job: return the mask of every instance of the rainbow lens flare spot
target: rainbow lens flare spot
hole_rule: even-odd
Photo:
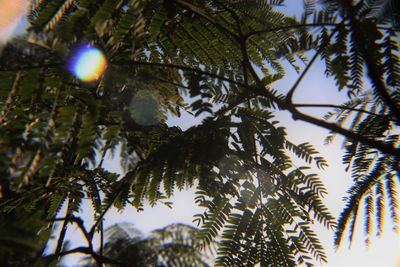
[[[102,51],[97,48],[87,45],[82,47],[75,52],[70,62],[69,68],[72,73],[80,80],[84,82],[93,82],[99,80],[102,76],[107,66],[107,62],[105,57]]]

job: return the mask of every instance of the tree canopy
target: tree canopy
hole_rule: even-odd
[[[182,224],[172,224],[157,230],[152,231],[149,236],[145,236],[131,224],[123,223],[119,223],[112,226],[105,230],[106,240],[104,247],[104,255],[111,259],[115,259],[116,263],[113,266],[125,265],[134,267],[151,266],[163,267],[168,266],[199,266],[208,267],[212,264],[215,247],[211,246],[206,250],[198,250],[199,240],[196,238],[198,229],[188,225]],[[89,257],[89,263],[84,265],[88,267],[98,265]]]
[[[218,247],[215,264],[219,266],[310,266],[327,260],[323,247],[314,231],[313,223],[319,223],[336,233],[335,245],[339,246],[347,228],[351,241],[359,209],[367,209],[363,219],[366,237],[373,233],[372,220],[376,220],[377,232],[381,233],[386,205],[390,212],[394,230],[399,231],[398,183],[399,169],[400,76],[398,10],[383,18],[377,10],[380,1],[305,1],[305,10],[300,20],[289,16],[275,8],[284,5],[284,0],[54,0],[35,0],[28,13],[30,27],[26,36],[7,44],[0,57],[0,261],[3,266],[55,265],[61,257],[73,253],[83,253],[93,257],[100,266],[114,261],[103,254],[103,218],[112,206],[121,209],[130,204],[141,210],[145,201],[153,205],[161,201],[167,204],[174,191],[196,186],[196,202],[205,212],[194,216],[200,229],[196,237],[196,247],[206,247],[215,241]],[[322,200],[329,191],[314,172],[327,166],[327,162],[310,143],[296,144],[288,139],[285,126],[275,116],[277,111],[288,111],[294,120],[303,121],[330,131],[327,143],[336,135],[345,137],[343,162],[352,174],[353,183],[346,198],[346,206],[336,221]],[[324,61],[326,75],[334,78],[338,91],[347,91],[348,99],[340,105],[307,104],[294,102],[293,96],[312,65],[319,59]],[[69,72],[67,65],[76,48],[83,44],[101,49],[107,57],[107,68],[104,75],[92,83],[82,82]],[[205,117],[201,123],[186,130],[166,124],[167,116],[180,117],[182,113]],[[87,246],[69,249],[66,245],[66,228],[75,223],[86,238]],[[96,222],[88,230],[79,217],[79,209],[84,198],[91,200]],[[274,88],[274,82],[284,78],[287,64],[300,73],[292,87],[283,92]],[[121,176],[103,168],[106,153],[120,152],[120,159],[125,171]],[[43,253],[55,222],[61,222],[61,231],[52,254]],[[331,109],[324,118],[314,117],[302,111],[307,107],[326,107]],[[99,253],[93,246],[94,235],[100,235],[102,245]],[[66,214],[59,214],[64,205]]]

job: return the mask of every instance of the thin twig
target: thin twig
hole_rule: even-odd
[[[46,258],[51,260],[52,259],[66,256],[67,255],[79,253],[89,255],[93,257],[96,261],[97,262],[101,262],[113,264],[121,266],[125,266],[127,267],[127,265],[123,263],[105,256],[101,256],[94,251],[89,247],[78,247],[73,249],[65,251],[61,251],[61,252],[49,255],[43,256]]]
[[[379,114],[362,109],[351,107],[342,106],[338,105],[330,104],[304,104],[300,103],[298,104],[293,104],[294,107],[307,108],[333,108],[337,109],[346,110],[355,111],[368,114],[375,116],[380,117],[387,119],[388,115],[386,114]],[[393,119],[388,119],[391,120]]]
[[[69,221],[70,220],[66,219],[63,222],[63,223],[59,237],[57,241],[56,249],[55,250],[55,254],[61,253],[63,245],[67,229],[67,224],[68,226]],[[69,209],[70,201],[69,197],[68,199],[66,209],[66,217],[64,218],[67,218],[70,216]]]
[[[308,24],[297,24],[281,26],[270,26],[260,30],[256,30],[248,33],[246,34],[245,35],[246,38],[249,38],[254,35],[257,35],[269,32],[273,32],[282,30],[286,30],[302,28],[313,27],[335,27],[340,25],[342,24],[334,23],[310,23]]]
[[[292,87],[289,91],[286,97],[286,101],[287,101],[290,103],[292,103],[294,94],[296,89],[298,88],[298,86],[316,60],[325,47],[321,46],[320,46],[312,58],[303,71]],[[330,35],[329,36],[329,40],[334,35],[336,31],[332,31]]]

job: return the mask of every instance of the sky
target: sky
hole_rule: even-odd
[[[25,10],[27,6],[28,2],[27,0],[0,0],[0,43],[4,42],[13,36],[18,29],[21,24],[22,19]]]
[[[379,238],[373,238],[368,250],[365,245],[361,221],[358,221],[354,240],[350,251],[346,241],[337,252],[333,247],[333,233],[327,231],[319,226],[316,230],[327,252],[329,261],[324,267],[354,267],[359,266],[382,267],[400,267],[400,236],[391,231],[391,221],[387,217],[384,234]],[[329,192],[325,202],[335,216],[338,216],[344,205],[342,198],[351,184],[350,174],[345,172],[344,167],[341,163],[341,137],[337,138],[333,144],[326,146],[323,141],[328,131],[300,122],[293,122],[288,113],[280,112],[277,116],[287,128],[288,136],[290,140],[298,143],[309,142],[313,144],[329,162],[329,166],[324,172],[318,172],[322,178]],[[132,208],[126,208],[122,213],[112,209],[105,217],[105,227],[121,222],[129,222],[134,223],[136,227],[145,233],[150,231],[176,222],[192,224],[193,215],[202,211],[194,204],[194,189],[188,189],[182,192],[177,192],[172,200],[174,203],[173,210],[161,204],[154,207],[145,206],[144,211],[139,213]],[[323,63],[316,62],[297,90],[294,98],[297,103],[323,103],[332,104],[339,103],[345,98],[345,94],[339,94],[333,80],[325,77]],[[22,5],[27,1],[19,0],[0,0],[0,42],[7,40],[15,34],[20,32],[22,19]],[[180,120],[172,118],[168,120],[169,125],[177,125],[184,129],[201,122],[199,118],[194,120],[188,114],[182,113]],[[285,91],[292,86],[298,75],[289,68],[285,79],[275,84],[276,89]],[[77,229],[71,227],[67,233],[71,240],[71,246],[80,246],[84,244],[84,240]],[[286,0],[288,8],[284,10],[290,14],[298,14],[302,8],[302,0]],[[103,166],[111,171],[122,173],[122,169],[117,159],[109,159],[105,161]],[[85,224],[89,227],[93,223],[90,205],[86,203],[82,207],[82,216],[85,220]],[[79,266],[80,255],[74,255],[65,258],[64,263],[68,266]],[[308,109],[309,113],[315,116],[323,114],[327,110],[317,109]]]

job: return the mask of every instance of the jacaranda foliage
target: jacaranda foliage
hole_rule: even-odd
[[[27,35],[7,44],[0,57],[0,266],[54,266],[63,256],[74,253],[87,253],[100,267],[104,264],[125,265],[106,254],[107,246],[93,247],[93,237],[99,235],[103,245],[103,217],[112,206],[121,209],[130,204],[141,210],[145,201],[153,205],[162,202],[166,204],[175,191],[196,186],[196,202],[205,212],[194,216],[200,230],[194,232],[196,249],[217,245],[215,266],[310,266],[327,260],[323,247],[314,231],[314,223],[336,231],[336,245],[340,244],[347,226],[351,239],[359,209],[367,209],[364,220],[367,237],[372,233],[371,224],[375,216],[378,234],[382,229],[385,206],[390,210],[395,231],[399,229],[398,191],[399,161],[398,127],[400,120],[400,95],[399,30],[395,12],[385,20],[377,10],[378,1],[305,1],[305,10],[301,20],[287,16],[276,8],[285,4],[283,0],[37,0],[32,2],[28,17],[30,25]],[[329,142],[336,133],[345,137],[343,162],[352,173],[354,182],[348,193],[346,206],[337,222],[322,201],[328,191],[313,170],[326,168],[327,163],[309,143],[296,144],[288,139],[284,125],[275,118],[277,110],[288,111],[293,118],[330,130]],[[301,105],[293,101],[293,94],[311,66],[319,57],[325,62],[326,74],[334,78],[338,89],[348,92],[348,101],[336,107],[323,118],[316,118],[302,112]],[[93,83],[83,83],[68,71],[68,63],[76,48],[82,45],[91,45],[103,51],[107,60],[107,68],[103,76]],[[181,117],[182,113],[205,117],[201,123],[184,130],[166,125],[167,116]],[[287,93],[274,89],[274,82],[285,77],[285,66],[290,65],[301,74]],[[79,227],[88,245],[72,249],[66,245],[66,230],[72,223]],[[103,169],[105,155],[119,151],[125,172],[122,176]],[[96,222],[89,230],[78,215],[83,199],[91,200]],[[62,226],[51,254],[43,252],[55,222]],[[187,263],[169,261],[165,266],[194,266]]]

